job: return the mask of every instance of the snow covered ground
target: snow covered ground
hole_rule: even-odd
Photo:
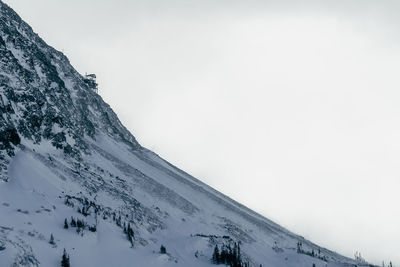
[[[74,170],[63,153],[50,146],[34,145],[27,142],[12,160],[9,166],[9,182],[0,184],[0,242],[7,248],[0,252],[0,266],[10,266],[15,262],[28,266],[58,266],[64,247],[70,256],[71,266],[211,266],[211,257],[215,244],[241,241],[242,257],[253,266],[313,266],[345,266],[355,262],[313,244],[291,233],[224,196],[169,164],[150,151],[132,151],[127,145],[116,142],[104,135],[100,135],[91,144],[94,148],[91,155],[85,155],[82,166]],[[102,207],[103,211],[98,211],[96,224],[95,213],[85,216],[77,211],[78,201],[74,207],[65,204],[66,196],[84,197]],[[123,221],[131,223],[135,233],[134,247],[132,248],[121,227],[117,226],[111,215],[104,219],[103,214],[106,209],[122,215]],[[97,231],[91,232],[86,229],[79,233],[72,227],[64,229],[64,220],[72,218],[85,220],[86,223],[96,225]],[[297,242],[302,242],[303,250],[316,252],[327,257],[328,262],[297,252]],[[137,201],[141,206],[135,210],[128,204]],[[159,254],[161,244],[167,248],[167,254]],[[53,233],[55,245],[48,243]],[[273,250],[274,245],[280,249]]]

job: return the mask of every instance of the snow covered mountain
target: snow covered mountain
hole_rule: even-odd
[[[64,248],[72,266],[212,266],[222,262],[245,266],[370,266],[366,263],[350,259],[305,240],[213,189],[141,146],[99,95],[92,91],[86,79],[73,68],[62,53],[49,46],[10,8],[0,0],[0,224],[0,266],[60,266]]]

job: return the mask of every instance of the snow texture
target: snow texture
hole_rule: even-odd
[[[84,79],[70,64],[68,60],[62,53],[47,45],[13,10],[0,0],[0,266],[60,266],[64,248],[69,255],[71,266],[212,266],[211,257],[215,246],[240,244],[242,261],[250,266],[324,266],[367,266],[312,243],[278,225],[222,194],[167,162],[154,153],[142,147],[120,122],[109,106],[85,84]],[[161,244],[166,247],[166,253],[160,253]],[[72,219],[81,226],[71,224]],[[132,234],[128,234],[127,228],[132,229]]]

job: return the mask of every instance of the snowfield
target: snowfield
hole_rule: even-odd
[[[7,248],[0,252],[0,266],[11,266],[16,262],[23,266],[55,266],[59,265],[64,247],[70,256],[72,266],[213,266],[210,260],[215,244],[241,241],[242,257],[253,266],[318,266],[348,266],[356,262],[319,247],[289,232],[259,215],[236,203],[169,164],[148,150],[132,151],[126,145],[118,143],[104,135],[97,137],[97,141],[90,141],[93,148],[91,155],[85,155],[83,159],[84,167],[73,169],[63,153],[49,146],[43,146],[26,143],[21,150],[16,153],[9,166],[9,182],[0,184],[0,241]],[[89,215],[85,216],[77,211],[78,202],[72,207],[65,204],[66,196],[82,197],[94,202],[104,209],[96,215],[91,211]],[[122,216],[126,223],[131,223],[135,233],[135,239],[133,248],[121,228],[113,220],[111,215],[106,218],[102,215],[108,210]],[[85,229],[79,234],[74,227],[63,228],[65,218],[69,222],[71,217],[84,220],[86,223],[96,225],[97,231],[92,232]],[[328,262],[297,252],[297,242],[302,242],[304,249],[308,251],[320,249],[322,255],[328,257]],[[159,254],[161,244],[167,248],[167,254]],[[51,234],[55,235],[55,246],[49,243]],[[281,249],[273,249],[274,245]]]

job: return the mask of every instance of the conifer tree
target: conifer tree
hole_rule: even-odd
[[[212,257],[212,263],[217,264],[221,263],[220,262],[220,257],[218,245],[215,245],[214,251]]]
[[[129,235],[127,236],[129,241],[130,241],[131,245],[132,248],[134,244],[133,240],[133,237]]]
[[[77,219],[76,224],[77,227],[80,228],[84,228],[85,226],[85,222],[83,220]]]
[[[226,264],[227,262],[227,257],[228,253],[226,249],[225,245],[222,245],[220,256],[220,263]]]
[[[240,244],[240,242],[236,242],[238,243],[234,243],[233,249],[229,243],[228,245],[222,244],[220,251],[218,245],[215,245],[211,260],[212,264],[225,264],[231,267],[241,267],[250,265],[247,263],[243,263],[241,259]]]
[[[53,234],[51,234],[49,242],[51,245],[55,245],[54,237]]]
[[[61,267],[70,267],[70,261],[69,256],[66,252],[65,247],[64,249],[61,263]]]
[[[71,218],[71,224],[70,222],[71,227],[76,227],[76,222],[74,218],[72,216]]]
[[[64,229],[68,229],[68,227],[69,229],[67,220],[65,217],[64,225]]]
[[[167,253],[166,250],[165,246],[161,245],[160,249],[160,253],[162,254],[166,254]]]
[[[238,247],[236,241],[234,244],[233,253],[233,257],[235,260],[236,261],[238,257]]]
[[[116,221],[117,226],[121,227],[121,217],[120,214]]]
[[[237,251],[237,262],[240,263],[241,263],[241,255],[240,242],[238,242]]]
[[[302,244],[303,243],[299,242],[297,244],[297,253],[303,253]]]

